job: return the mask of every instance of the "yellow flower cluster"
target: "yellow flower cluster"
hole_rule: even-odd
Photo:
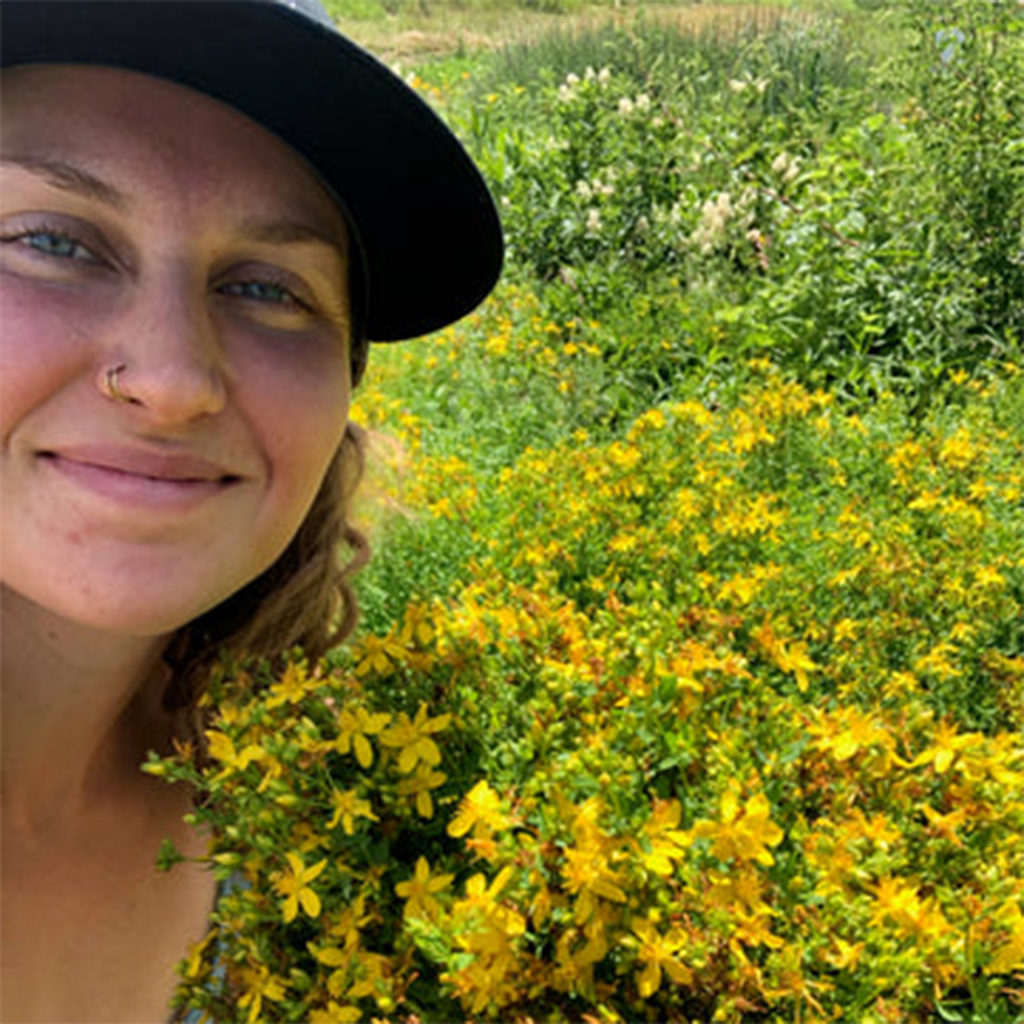
[[[282,669],[233,669],[215,689],[207,769],[177,757],[149,769],[202,785],[210,796],[196,813],[214,832],[211,860],[226,883],[208,938],[185,964],[182,998],[214,1020],[489,1019],[723,1021],[924,1021],[964,1004],[1012,1013],[1024,982],[1024,658],[1020,628],[1024,587],[1024,475],[1012,377],[967,394],[961,414],[914,425],[893,402],[857,418],[759,364],[734,402],[673,402],[645,412],[621,438],[535,448],[489,475],[465,459],[447,464],[478,496],[460,510],[478,546],[449,594],[411,602],[390,628],[363,634],[333,670],[312,669],[295,657]],[[449,511],[423,496],[443,493],[444,463],[402,435],[407,464],[394,482],[396,504],[418,491],[423,526],[449,522]],[[368,421],[402,432],[402,409],[369,410]]]

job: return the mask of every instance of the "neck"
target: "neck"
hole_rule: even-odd
[[[38,829],[88,808],[93,800],[120,792],[140,779],[138,768],[149,746],[163,746],[169,734],[167,718],[159,709],[166,676],[160,657],[167,638],[126,637],[83,627],[57,618],[10,590],[2,590],[3,639],[2,652],[2,775],[4,814]]]

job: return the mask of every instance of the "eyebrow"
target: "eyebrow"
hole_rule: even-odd
[[[329,246],[344,261],[347,255],[347,245],[344,237],[335,232],[317,227],[310,223],[288,220],[274,220],[246,219],[240,226],[241,233],[254,241],[274,245],[300,245],[315,244]]]
[[[109,183],[81,168],[60,160],[32,157],[6,156],[0,159],[0,165],[11,165],[43,178],[53,187],[99,201],[118,210],[124,210],[130,205],[126,195]]]
[[[43,178],[53,187],[99,201],[119,211],[127,210],[131,204],[127,195],[113,185],[82,168],[61,160],[42,157],[22,156],[0,156],[0,166],[11,165]],[[274,245],[301,245],[316,244],[330,247],[343,262],[347,259],[348,249],[346,236],[327,229],[321,229],[310,223],[285,219],[279,220],[265,220],[250,217],[240,224],[240,233],[254,241]]]

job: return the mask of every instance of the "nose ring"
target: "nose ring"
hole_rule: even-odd
[[[120,388],[118,381],[119,375],[127,368],[126,364],[122,363],[110,368],[105,371],[104,386],[105,393],[112,399],[120,403],[130,403],[134,401],[132,397]]]

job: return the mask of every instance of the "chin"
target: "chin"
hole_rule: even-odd
[[[240,577],[235,585],[226,586],[223,579],[218,580],[219,586],[196,586],[196,580],[180,586],[166,574],[148,574],[134,582],[105,579],[101,586],[93,587],[80,578],[74,584],[55,587],[20,587],[13,581],[4,582],[4,591],[22,606],[23,610],[94,632],[128,638],[166,638],[229,598],[254,577]]]

